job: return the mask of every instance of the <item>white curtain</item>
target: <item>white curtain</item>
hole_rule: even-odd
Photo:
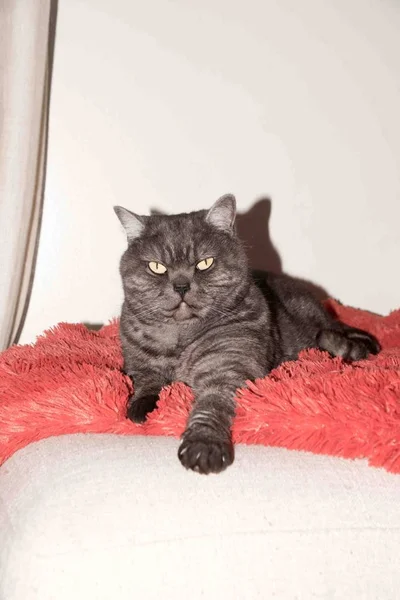
[[[0,0],[0,350],[5,348],[16,341],[22,326],[32,283],[42,214],[47,135],[48,111],[56,5],[50,0]]]

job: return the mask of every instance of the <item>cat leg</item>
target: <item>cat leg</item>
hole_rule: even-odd
[[[190,359],[177,374],[177,378],[185,382],[193,389],[195,398],[186,429],[183,434],[178,452],[179,459],[184,467],[203,474],[217,473],[227,468],[234,461],[234,451],[231,434],[231,427],[235,412],[235,398],[236,390],[244,385],[247,379],[253,379],[265,375],[265,368],[260,361],[264,353],[262,343],[250,338],[242,339],[238,336],[230,341],[225,338],[222,331],[220,337],[209,342],[206,340],[202,347],[189,352]]]
[[[153,411],[156,407],[160,392],[162,388],[170,383],[162,373],[150,369],[145,371],[136,371],[133,373],[127,373],[133,383],[134,389],[134,393],[129,396],[127,403],[127,418],[136,423],[143,423],[146,419],[148,413]]]
[[[371,334],[362,330],[345,325],[341,323],[335,323],[334,327],[320,330],[317,336],[317,347],[328,352],[333,356],[339,356],[348,361],[355,361],[367,358],[369,354],[375,355],[380,351],[381,347],[377,339]]]
[[[231,436],[231,426],[234,414],[234,390],[221,387],[219,392],[205,393],[197,398],[192,411],[178,451],[178,457],[184,467],[204,474],[217,473],[228,467],[234,461],[234,451]]]
[[[302,349],[316,347],[328,352],[333,356],[340,356],[347,360],[360,360],[365,358],[370,354],[377,354],[380,350],[380,344],[374,336],[365,331],[348,326],[334,319],[302,283],[295,279],[285,275],[274,275],[257,271],[254,276],[256,282],[269,302],[274,304],[278,321],[283,348],[283,354],[284,360],[294,360]]]

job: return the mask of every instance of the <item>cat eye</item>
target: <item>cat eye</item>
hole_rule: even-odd
[[[213,257],[209,257],[200,261],[196,264],[196,268],[201,271],[202,271],[206,270],[210,268],[214,262],[214,258]]]
[[[148,263],[148,265],[149,269],[154,273],[158,275],[162,275],[166,273],[167,269],[163,264],[159,262],[152,261]]]

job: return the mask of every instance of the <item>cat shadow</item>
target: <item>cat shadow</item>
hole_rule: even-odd
[[[104,323],[86,322],[84,322],[83,325],[88,329],[92,331],[98,331],[106,324]]]
[[[249,261],[250,267],[255,270],[268,271],[275,274],[284,274],[282,259],[278,251],[272,242],[269,231],[269,226],[272,204],[270,198],[266,197],[262,197],[256,201],[254,205],[246,212],[237,214],[236,225],[238,236],[243,241]],[[289,275],[293,280],[297,281],[307,288],[318,300],[322,301],[329,297],[329,293],[322,287],[311,281]]]
[[[282,260],[270,237],[269,228],[269,224],[271,213],[271,200],[268,198],[260,198],[246,213],[238,213],[236,219],[236,227],[238,235],[244,244],[250,265],[252,269],[268,271],[278,274],[282,273]]]

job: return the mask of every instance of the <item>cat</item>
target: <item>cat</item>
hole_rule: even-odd
[[[233,462],[234,452],[231,435],[231,427],[235,412],[235,393],[246,381],[263,377],[284,361],[296,359],[300,351],[306,348],[319,348],[349,361],[362,359],[381,350],[378,341],[367,332],[346,326],[333,318],[305,287],[286,276],[250,271],[244,248],[235,231],[236,202],[234,196],[227,194],[216,201],[210,209],[185,214],[140,216],[118,206],[113,207],[127,234],[128,246],[121,259],[120,266],[124,295],[120,324],[120,335],[124,361],[124,372],[133,380],[134,392],[127,402],[127,417],[138,424],[145,421],[146,415],[155,408],[161,388],[175,381],[182,381],[193,389],[194,402],[178,451],[178,456],[183,466],[203,474],[221,472]]]

